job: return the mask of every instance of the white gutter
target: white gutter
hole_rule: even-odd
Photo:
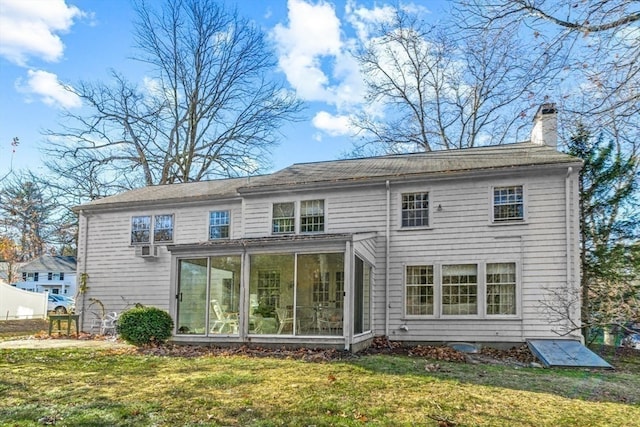
[[[390,271],[389,273],[390,257],[390,217],[391,213],[390,200],[390,183],[388,179],[385,184],[386,188],[386,212],[385,249],[385,324],[385,336],[389,337],[389,307],[390,309],[389,298],[390,292],[389,283]]]

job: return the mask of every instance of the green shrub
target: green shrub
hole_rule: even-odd
[[[138,346],[152,344],[161,344],[171,337],[174,324],[170,315],[164,311],[154,307],[136,307],[122,313],[118,319],[116,327],[117,331],[121,338],[127,342]]]

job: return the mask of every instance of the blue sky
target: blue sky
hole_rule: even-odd
[[[31,169],[37,172],[44,171],[39,147],[46,143],[40,132],[45,129],[56,129],[62,108],[79,110],[79,100],[61,88],[62,84],[72,85],[80,81],[108,80],[109,69],[119,70],[131,81],[142,84],[145,78],[145,70],[142,64],[130,58],[135,54],[132,36],[133,11],[130,0],[0,0],[0,177],[10,170]],[[347,116],[363,104],[362,80],[348,51],[356,43],[366,39],[369,26],[390,14],[391,2],[367,0],[243,0],[226,4],[238,7],[240,14],[252,20],[264,30],[273,46],[279,62],[279,74],[306,104],[305,120],[285,127],[281,143],[272,153],[273,169],[279,169],[293,163],[334,159],[351,148]],[[420,8],[435,18],[444,1],[419,1],[405,5]],[[19,145],[12,146],[13,137],[19,137]]]

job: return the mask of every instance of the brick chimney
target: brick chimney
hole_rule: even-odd
[[[540,106],[535,115],[533,120],[534,124],[531,133],[530,142],[541,145],[546,145],[557,150],[557,141],[558,137],[557,132],[557,110],[554,103],[545,103]]]

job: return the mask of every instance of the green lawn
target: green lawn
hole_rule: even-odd
[[[637,358],[626,361],[625,368],[617,371],[519,368],[496,365],[481,365],[427,360],[415,357],[384,355],[370,355],[343,360],[317,363],[268,357],[220,356],[177,357],[148,355],[129,350],[99,350],[82,349],[40,350],[0,350],[0,425],[19,426],[173,426],[196,425],[223,426],[449,426],[601,426],[640,426],[640,371]]]

